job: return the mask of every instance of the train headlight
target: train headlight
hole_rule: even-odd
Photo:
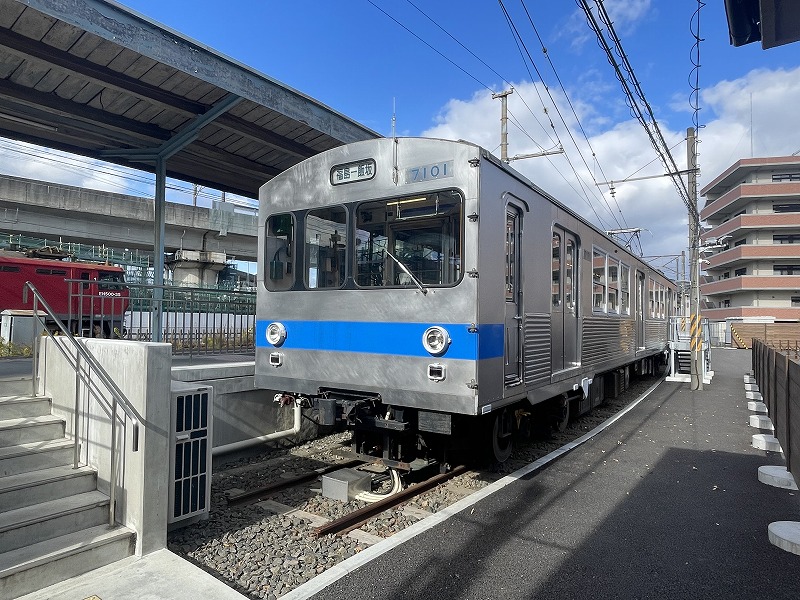
[[[276,347],[281,345],[285,341],[287,334],[285,326],[278,322],[271,322],[266,329],[266,338],[267,342]]]
[[[443,328],[438,326],[434,326],[427,329],[424,333],[422,339],[422,344],[426,351],[435,356],[443,354],[447,349],[451,341],[448,332]]]

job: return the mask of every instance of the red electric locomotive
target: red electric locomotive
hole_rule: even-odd
[[[59,319],[65,323],[73,334],[96,337],[115,337],[121,332],[124,315],[129,307],[129,292],[124,283],[124,269],[109,265],[29,257],[17,252],[0,251],[0,310],[29,311],[33,308],[32,295],[28,294],[26,303],[23,292],[26,282],[31,282],[37,289]]]

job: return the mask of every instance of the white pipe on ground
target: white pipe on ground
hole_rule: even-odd
[[[294,407],[294,426],[290,429],[275,432],[254,438],[239,441],[212,448],[212,456],[249,448],[266,442],[273,441],[295,435],[300,432],[302,417],[302,409],[297,403]]]

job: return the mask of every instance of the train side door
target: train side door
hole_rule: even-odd
[[[521,324],[522,320],[521,309],[521,288],[520,241],[522,213],[517,207],[509,204],[507,208],[506,221],[505,258],[505,328],[504,373],[506,386],[521,382]]]
[[[646,307],[646,279],[645,274],[637,270],[636,275],[636,325],[637,347],[642,350],[645,346],[645,329]]]
[[[578,339],[579,323],[577,289],[578,245],[575,236],[560,228],[554,228],[552,237],[551,270],[551,363],[553,373],[580,365]]]

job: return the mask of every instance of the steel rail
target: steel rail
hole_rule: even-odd
[[[321,475],[344,468],[351,467],[365,463],[360,460],[352,460],[347,462],[322,467],[303,474],[299,475],[252,490],[245,491],[228,497],[227,502],[228,506],[235,506],[255,502],[275,492],[290,488],[315,479]]]
[[[464,464],[455,467],[446,473],[438,474],[430,478],[386,498],[366,506],[316,528],[312,531],[315,537],[319,537],[330,534],[343,533],[356,528],[371,518],[384,511],[427,491],[448,480],[469,470]]]

